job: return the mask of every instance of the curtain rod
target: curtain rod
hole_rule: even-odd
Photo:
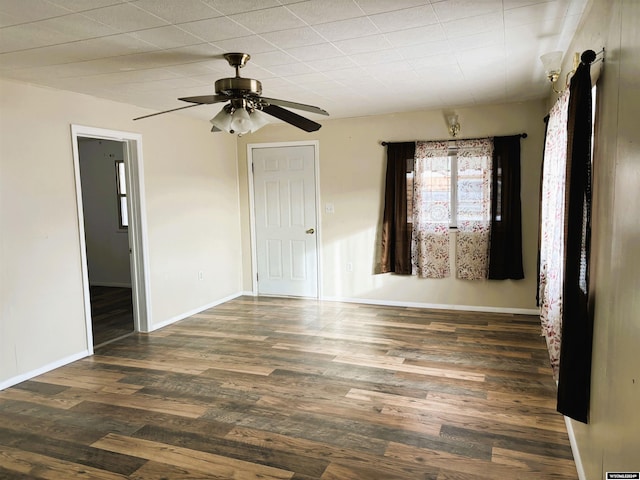
[[[480,140],[478,139],[489,138],[487,137],[484,137],[480,138],[464,138],[457,139],[459,138],[453,138],[445,140],[434,140],[437,141],[445,141],[466,140]],[[382,141],[380,145],[385,146],[391,143],[399,143],[397,142],[392,142]],[[522,138],[526,138],[528,137],[527,133],[523,133],[519,134],[516,134]]]

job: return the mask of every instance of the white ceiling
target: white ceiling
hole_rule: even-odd
[[[221,53],[246,51],[252,58],[240,75],[261,80],[264,96],[321,106],[335,118],[518,101],[548,96],[549,88],[538,56],[549,51],[567,49],[588,0],[135,0],[0,0],[0,76],[160,110],[183,106],[178,97],[213,94],[214,80],[235,75]],[[221,108],[210,104],[185,110],[179,114],[209,119]],[[299,112],[320,122],[325,117]]]

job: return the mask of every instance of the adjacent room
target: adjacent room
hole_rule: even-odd
[[[247,0],[0,0],[0,478],[430,479],[439,480],[640,478],[640,361],[636,353],[640,338],[640,227],[635,212],[640,206],[640,135],[635,123],[640,107],[640,4],[634,0]]]

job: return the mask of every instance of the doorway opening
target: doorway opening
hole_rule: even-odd
[[[142,205],[143,195],[141,140],[139,135],[87,127],[72,126],[73,143],[84,290],[87,344],[90,354],[96,348],[138,331],[148,331],[147,281],[145,224]]]
[[[88,276],[90,295],[93,342],[94,348],[123,337],[135,331],[134,324],[128,230],[127,185],[124,164],[126,146],[125,142],[85,137],[78,137],[78,144]]]

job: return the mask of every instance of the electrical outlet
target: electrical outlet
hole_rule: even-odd
[[[325,206],[325,213],[330,214],[331,214],[335,213],[334,204],[332,203],[326,203]]]
[[[349,272],[353,272],[353,263],[351,262],[347,262],[346,267],[346,271]]]
[[[199,271],[198,274],[198,280],[203,280],[203,271]]]

